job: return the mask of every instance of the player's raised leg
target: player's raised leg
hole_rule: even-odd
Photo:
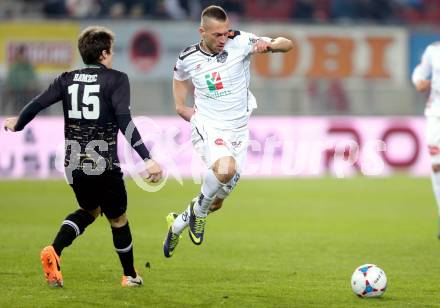
[[[196,203],[190,203],[189,228],[189,236],[194,244],[199,245],[203,242],[204,231],[209,208],[214,200],[215,197],[221,188],[232,179],[236,172],[236,164],[235,159],[231,156],[226,156],[217,160],[205,175],[201,189],[201,192]]]
[[[183,212],[178,215],[175,213],[171,213],[166,217],[167,223],[167,228],[168,232],[166,238],[164,242],[164,255],[167,257],[171,257],[178,243],[181,236],[180,235],[189,224],[189,218],[191,211],[191,209],[198,200],[198,196],[192,200],[188,206]],[[240,175],[237,171],[229,182],[221,187],[217,193],[214,199],[209,208],[208,213],[209,214],[218,210],[222,207],[224,201],[230,194],[236,186],[239,179],[240,179]]]
[[[163,244],[163,249],[165,257],[170,258],[173,254],[175,249],[181,237],[180,233],[178,234],[173,232],[173,224],[175,220],[178,216],[178,214],[172,212],[167,215],[166,219],[168,232]]]
[[[222,186],[222,188],[217,192],[216,197],[210,206],[208,214],[214,212],[218,210],[222,207],[224,201],[231,193],[235,188],[240,178],[240,174],[237,170],[236,172],[229,182]]]
[[[100,209],[98,208],[94,210],[88,211],[80,209],[68,215],[62,223],[59,231],[56,236],[52,245],[50,246],[46,246],[41,252],[40,256],[45,277],[46,280],[49,286],[54,287],[63,287],[63,280],[60,265],[60,257],[63,249],[71,245],[75,238],[82,234],[88,225],[90,225],[100,213]]]

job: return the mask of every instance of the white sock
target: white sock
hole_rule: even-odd
[[[189,223],[190,207],[188,204],[188,207],[181,213],[180,213],[174,221],[172,227],[172,231],[175,235],[176,234],[180,235],[183,231],[188,225]]]
[[[215,175],[212,169],[209,169],[205,175],[201,189],[201,194],[199,198],[199,201],[195,204],[194,208],[194,212],[197,216],[202,217],[207,217],[209,208],[215,197],[218,191],[222,188],[224,184],[219,181]]]
[[[432,184],[435,197],[437,204],[439,217],[440,215],[440,173],[432,173],[431,177],[432,181]]]

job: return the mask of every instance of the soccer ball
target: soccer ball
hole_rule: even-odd
[[[382,295],[385,291],[387,286],[387,278],[385,273],[382,269],[377,266],[373,264],[365,264],[358,267],[354,272],[351,278],[351,284],[353,292],[360,297],[378,297]]]

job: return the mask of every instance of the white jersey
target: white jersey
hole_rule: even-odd
[[[424,52],[421,62],[414,70],[412,76],[412,81],[415,85],[419,80],[426,80],[431,79],[431,88],[429,98],[426,106],[425,113],[426,116],[440,116],[440,42],[436,42],[428,46]]]
[[[257,107],[255,98],[249,89],[250,79],[250,58],[254,44],[259,38],[253,34],[240,31],[230,31],[228,40],[222,52],[215,54],[209,54],[202,50],[199,44],[190,46],[181,52],[174,68],[174,78],[180,81],[191,79],[194,86],[194,95],[196,114],[198,118],[213,127],[225,129],[232,129],[247,125],[249,117],[253,109]]]

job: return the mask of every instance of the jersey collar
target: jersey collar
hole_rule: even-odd
[[[86,64],[86,68],[106,68],[106,66],[100,63],[96,63],[92,64]]]
[[[210,57],[213,57],[218,55],[218,53],[215,53],[211,54],[204,51],[201,46],[201,42],[199,42],[198,46],[197,44],[197,49],[203,54]]]

